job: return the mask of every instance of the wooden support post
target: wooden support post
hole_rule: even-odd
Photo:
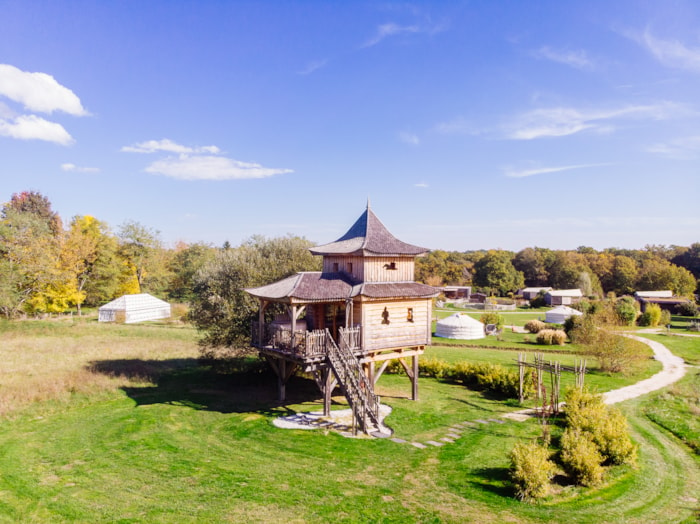
[[[377,382],[387,367],[390,361],[388,360],[384,360],[378,370],[375,370],[374,375],[373,381],[373,385],[376,385]]]
[[[278,399],[281,403],[286,400],[286,381],[283,379],[286,374],[286,362],[284,359],[280,359],[278,365],[279,372],[278,373]]]
[[[412,357],[413,361],[413,366],[412,389],[412,400],[417,401],[418,399],[418,388],[419,366],[419,355],[415,355]]]
[[[332,392],[335,386],[336,382],[330,367],[326,367],[323,371],[324,379],[324,406],[323,410],[324,416],[330,416],[330,412]]]

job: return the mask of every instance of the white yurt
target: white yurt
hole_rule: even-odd
[[[569,317],[574,316],[579,316],[583,314],[583,313],[577,310],[567,306],[563,305],[554,308],[550,310],[545,313],[545,323],[552,323],[563,324]]]
[[[484,326],[481,322],[468,315],[459,313],[456,313],[452,315],[436,322],[436,336],[446,338],[467,340],[485,338]]]
[[[134,323],[169,318],[171,315],[171,308],[170,304],[151,295],[143,293],[139,294],[124,295],[100,307],[98,311],[98,322],[115,322]]]

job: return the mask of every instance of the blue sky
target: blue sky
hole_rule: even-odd
[[[43,192],[66,222],[74,215],[92,215],[114,228],[131,219],[157,230],[168,245],[180,240],[236,244],[254,234],[273,236],[296,233],[321,244],[338,238],[364,210],[368,197],[376,214],[400,239],[434,249],[463,250],[495,248],[519,250],[530,245],[568,250],[579,246],[641,248],[646,244],[687,245],[700,240],[700,3],[694,1],[468,2],[335,2],[93,1],[34,2],[0,0],[0,201],[25,188]]]

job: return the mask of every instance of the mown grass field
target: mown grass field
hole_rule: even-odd
[[[220,374],[198,364],[194,330],[164,326],[104,326],[92,321],[73,323],[35,322],[0,324],[1,347],[0,398],[4,407],[0,432],[0,521],[13,522],[560,522],[695,522],[700,504],[700,471],[698,460],[685,445],[645,416],[643,399],[624,405],[641,451],[639,469],[618,469],[604,486],[590,491],[559,484],[556,494],[538,505],[523,504],[514,499],[507,478],[508,452],[518,440],[535,437],[540,431],[536,421],[492,423],[465,430],[453,444],[423,449],[385,439],[346,438],[332,432],[277,429],[271,424],[274,417],[294,411],[320,409],[320,397],[312,381],[296,376],[288,387],[289,403],[276,404],[275,380],[272,374]],[[420,401],[407,400],[411,388],[405,376],[384,375],[377,386],[380,396],[394,410],[387,420],[397,437],[410,441],[440,439],[456,422],[495,418],[517,406],[489,398],[460,386],[420,378]],[[430,348],[436,354],[462,348]]]

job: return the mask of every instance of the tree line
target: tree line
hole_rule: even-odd
[[[97,307],[123,294],[146,292],[170,301],[190,303],[201,324],[222,317],[232,320],[234,308],[251,312],[258,306],[241,289],[266,284],[299,271],[320,269],[320,259],[307,252],[313,243],[301,237],[290,236],[270,239],[256,235],[233,248],[227,242],[220,248],[201,242],[165,247],[158,231],[133,221],[126,221],[113,231],[107,223],[88,215],[74,216],[67,225],[53,209],[48,198],[35,190],[15,194],[0,208],[0,315],[10,318],[25,314],[59,313],[84,307]],[[600,252],[583,246],[572,252],[528,247],[516,253],[502,250],[460,252],[436,250],[416,260],[416,280],[433,285],[473,285],[491,294],[505,295],[525,286],[549,286],[557,288],[581,288],[585,295],[627,294],[637,290],[672,289],[676,295],[689,296],[696,290],[700,273],[700,242],[688,246],[648,246],[641,250],[606,249]],[[233,331],[212,334],[212,343],[230,343]]]
[[[583,246],[573,250],[554,250],[536,247],[528,247],[516,252],[501,250],[476,251],[462,252],[435,250],[416,261],[416,279],[433,286],[450,285],[472,285],[490,294],[504,296],[524,287],[552,287],[558,289],[580,288],[586,296],[603,296],[610,292],[620,295],[630,294],[637,290],[672,290],[675,295],[691,297],[698,289],[700,274],[700,243],[693,243],[690,247],[649,245],[639,250],[610,248],[600,251]]]

